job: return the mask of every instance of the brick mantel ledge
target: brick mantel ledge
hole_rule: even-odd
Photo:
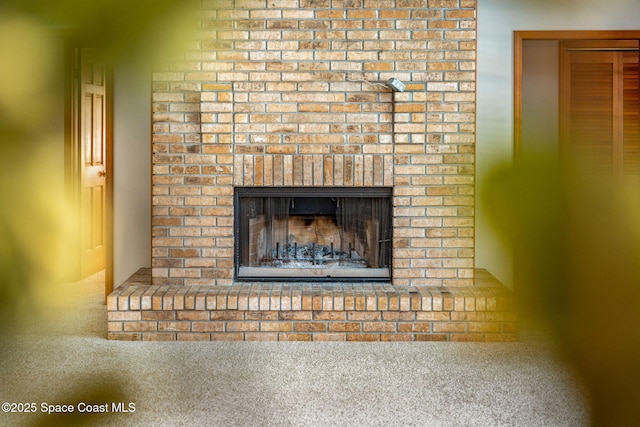
[[[516,341],[517,327],[513,293],[482,268],[476,270],[476,285],[467,287],[452,287],[434,286],[414,287],[375,283],[322,284],[318,283],[237,283],[230,286],[151,286],[150,269],[142,268],[108,296],[108,338],[114,340],[151,341],[226,340],[308,341]]]

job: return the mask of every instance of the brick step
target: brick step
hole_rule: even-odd
[[[141,269],[108,296],[108,338],[115,340],[211,340],[328,341],[513,341],[517,339],[517,326],[513,293],[484,270],[476,270],[476,285],[465,287],[424,286],[396,286],[378,283],[355,283],[333,284],[311,283],[237,283],[230,286],[190,286],[168,285],[152,286],[150,269]]]

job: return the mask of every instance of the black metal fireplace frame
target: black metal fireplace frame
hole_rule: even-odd
[[[392,197],[393,191],[391,187],[288,187],[234,187],[234,281],[276,282],[326,282],[330,283],[349,282],[391,282],[392,276],[392,244],[393,220],[390,214],[389,223],[385,230],[386,259],[384,268],[362,270],[375,270],[375,274],[367,275],[343,275],[335,276],[319,275],[309,270],[309,274],[292,276],[288,275],[257,274],[247,273],[244,268],[241,273],[241,224],[240,199],[244,197],[289,197],[310,198],[317,197],[321,198],[334,197],[367,198],[388,198],[390,213],[392,213]]]

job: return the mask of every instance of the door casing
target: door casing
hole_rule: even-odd
[[[634,30],[590,31],[574,31],[550,30],[548,31],[514,31],[514,160],[518,160],[522,152],[523,95],[523,42],[527,40],[554,40],[558,41],[565,40],[640,40],[640,31]]]
[[[79,76],[78,54],[82,46],[69,40],[65,45],[65,142],[64,146],[66,202],[70,209],[70,214],[75,216],[75,223],[81,225],[77,219],[80,214],[82,199],[81,183],[82,177],[82,137],[80,133],[80,99],[82,95]],[[113,289],[113,118],[113,74],[112,67],[106,65],[105,80],[106,87],[105,96],[105,166],[104,244],[105,254],[105,298]],[[81,278],[81,230],[77,230],[72,247],[73,253],[70,257],[72,263],[71,268],[72,280],[77,280]]]
[[[625,30],[615,31],[552,31],[514,31],[514,121],[513,125],[514,155],[514,162],[517,163],[523,156],[523,43],[530,40],[551,41],[561,41],[600,40],[604,41],[621,40],[640,40],[640,31],[629,31]],[[515,249],[514,254],[514,283],[516,287],[522,282],[521,276],[525,270],[521,267],[524,254]],[[561,70],[559,68],[558,76]]]

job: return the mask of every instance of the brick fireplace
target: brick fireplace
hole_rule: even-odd
[[[203,1],[198,37],[180,59],[153,74],[153,159],[152,256],[150,272],[141,273],[114,292],[109,301],[111,338],[132,339],[444,339],[504,340],[514,336],[508,293],[482,272],[477,278],[474,263],[474,189],[476,0],[256,0]],[[389,190],[391,206],[390,263],[385,280],[343,282],[324,281],[238,281],[237,190],[249,188],[284,194],[291,189]],[[386,82],[394,77],[405,84],[404,92],[393,91]]]

